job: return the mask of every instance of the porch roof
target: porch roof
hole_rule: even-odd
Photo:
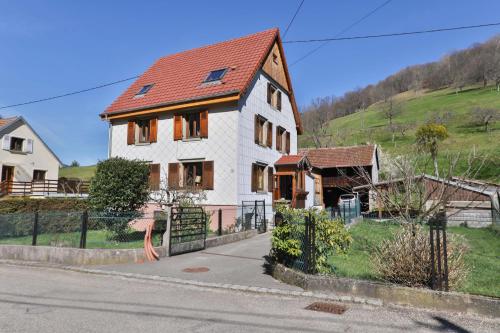
[[[286,165],[297,165],[306,157],[303,155],[284,155],[274,163],[275,166]]]

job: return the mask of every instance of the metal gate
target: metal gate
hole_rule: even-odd
[[[252,229],[256,229],[260,232],[267,232],[266,213],[265,200],[256,200],[254,201],[242,201],[242,206],[241,211],[244,226],[247,230]]]
[[[203,208],[196,206],[191,207],[172,207],[171,214],[169,253],[170,255],[174,255],[201,250],[205,249],[206,236],[207,232],[207,218]]]

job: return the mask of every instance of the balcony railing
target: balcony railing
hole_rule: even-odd
[[[4,181],[0,182],[0,197],[7,195],[16,196],[86,196],[88,193],[90,182],[88,181],[59,179],[61,180],[20,181]]]

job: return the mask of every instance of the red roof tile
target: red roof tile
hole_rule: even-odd
[[[305,157],[302,155],[284,155],[274,163],[275,167],[277,165],[296,165]]]
[[[362,146],[341,147],[327,148],[320,148],[300,149],[299,154],[307,156],[312,166],[318,168],[346,167],[359,166],[368,166],[373,165],[373,157],[376,146],[374,145],[366,145]]]
[[[0,128],[1,128],[8,125],[9,124],[17,119],[17,117],[12,117],[8,118],[0,118]]]
[[[159,59],[107,108],[103,114],[117,113],[202,99],[244,92],[278,36],[278,29],[272,29],[247,36],[166,56]],[[224,68],[230,69],[221,80],[222,84],[202,84],[211,71]],[[153,84],[152,88],[142,97],[134,97],[143,86]]]

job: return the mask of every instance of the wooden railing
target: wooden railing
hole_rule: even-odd
[[[76,195],[88,194],[89,186],[90,182],[86,181],[76,180],[59,179],[59,180],[23,181],[4,181],[0,183],[0,197],[7,195],[18,196],[48,196],[57,194]]]

